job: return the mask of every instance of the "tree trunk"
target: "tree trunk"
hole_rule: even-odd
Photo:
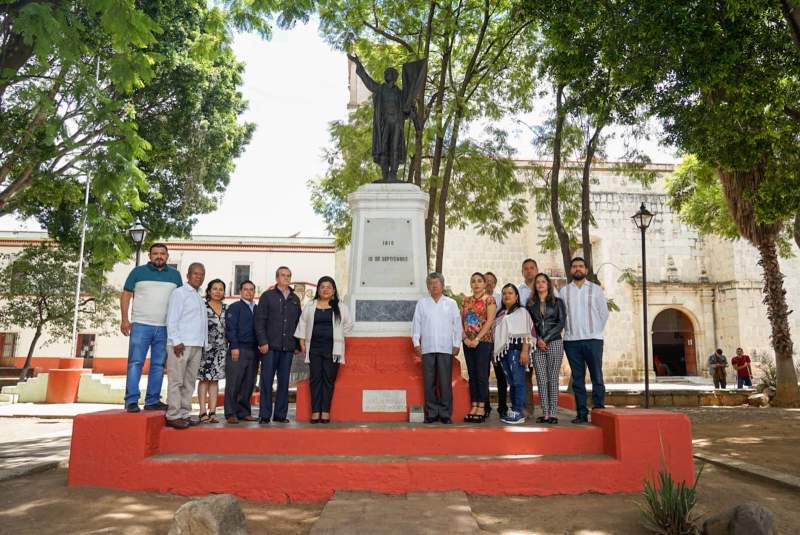
[[[558,85],[556,92],[556,119],[553,146],[553,160],[550,177],[550,215],[560,246],[565,275],[568,281],[570,280],[570,268],[571,258],[570,239],[562,220],[559,207],[559,183],[562,154],[562,148],[563,128],[567,113],[563,109],[563,97],[564,85]]]
[[[437,86],[437,91],[434,106],[434,112],[436,120],[436,135],[433,156],[431,164],[431,176],[439,176],[444,145],[444,137],[445,125],[443,107],[445,89],[447,80],[446,75],[452,52],[452,42],[449,36],[445,36],[446,47],[443,54],[440,74]],[[429,267],[432,247],[433,224],[436,212],[438,188],[432,184],[429,188],[429,204],[425,222],[425,233],[426,257]]]
[[[800,211],[795,216],[793,224],[793,232],[792,232],[794,240],[799,249],[800,247]]]
[[[777,392],[772,404],[777,406],[790,407],[800,406],[800,391],[793,359],[793,343],[791,337],[788,320],[789,313],[785,295],[786,291],[783,286],[784,276],[780,270],[777,247],[773,238],[762,242],[758,247],[760,255],[759,265],[762,267],[764,279],[764,302],[767,306],[767,314],[771,327],[771,338],[775,355],[777,374]]]
[[[43,324],[40,323],[37,327],[35,334],[32,340],[24,363],[20,375],[19,380],[22,381],[26,380],[28,370],[29,370],[32,359],[36,345],[42,333]]]
[[[437,229],[436,258],[435,271],[442,273],[446,229],[447,201],[455,156],[456,147],[458,140],[458,131],[463,115],[463,108],[459,106],[455,115],[448,147],[447,156],[441,191],[439,198]]]
[[[590,234],[591,222],[592,217],[591,210],[590,182],[591,178],[590,174],[597,143],[603,126],[598,126],[587,144],[582,177],[581,206],[581,218],[582,248],[583,257],[585,261],[587,270],[587,277],[591,282],[599,283],[598,279],[593,267],[593,251]]]

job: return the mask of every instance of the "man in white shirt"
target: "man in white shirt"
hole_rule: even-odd
[[[444,278],[441,273],[433,272],[427,276],[426,283],[430,295],[419,300],[416,305],[412,323],[412,341],[415,351],[422,359],[426,416],[425,423],[440,421],[445,424],[451,424],[452,408],[452,358],[458,355],[462,339],[462,328],[460,315],[457,303],[452,299],[443,295],[444,285]]]
[[[187,283],[171,293],[169,299],[167,317],[167,365],[168,383],[166,425],[178,429],[184,429],[195,423],[191,420],[192,400],[202,353],[208,342],[208,322],[205,302],[198,292],[205,278],[205,269],[202,263],[192,263],[188,268]]]
[[[558,296],[566,303],[567,317],[564,332],[564,347],[571,370],[572,387],[576,403],[577,416],[572,423],[588,423],[587,395],[585,385],[586,368],[588,367],[593,389],[592,396],[594,409],[604,407],[605,390],[602,371],[603,333],[609,314],[607,303],[602,287],[586,279],[587,271],[585,260],[579,256],[572,259],[570,271],[572,282],[561,289]]]
[[[534,281],[539,272],[537,262],[531,258],[526,258],[522,264],[522,269],[523,281],[518,286],[518,291],[520,295],[520,302],[523,307],[526,307],[528,301],[534,291]]]
[[[523,261],[521,269],[523,280],[518,286],[518,290],[520,298],[520,303],[522,307],[527,307],[528,301],[535,291],[534,287],[535,279],[539,272],[537,262],[531,258],[527,258]],[[526,417],[533,414],[533,368],[528,368],[525,373],[526,392],[524,409]]]

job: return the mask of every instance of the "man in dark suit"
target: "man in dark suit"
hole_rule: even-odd
[[[271,419],[279,423],[288,423],[288,397],[289,379],[293,356],[299,347],[298,342],[294,335],[301,313],[301,302],[290,286],[291,272],[288,267],[282,266],[276,270],[276,283],[275,287],[262,293],[255,311],[254,325],[260,358],[261,373],[260,378],[260,390],[259,423],[268,424]],[[278,379],[274,409],[272,401],[272,386],[276,374]]]
[[[250,421],[257,420],[251,413],[251,398],[255,385],[259,362],[254,325],[254,315],[255,305],[254,301],[255,287],[254,283],[248,280],[241,283],[239,288],[240,300],[227,308],[225,329],[230,348],[226,358],[224,407],[225,417],[228,423],[235,424],[241,420]]]

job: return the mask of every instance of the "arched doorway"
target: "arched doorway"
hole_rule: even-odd
[[[654,318],[652,329],[653,368],[657,376],[676,376],[697,375],[696,351],[692,321],[682,312],[676,309],[665,309]]]

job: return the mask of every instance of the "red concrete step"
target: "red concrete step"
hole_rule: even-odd
[[[228,427],[199,427],[186,430],[162,429],[159,452],[175,454],[305,455],[410,455],[419,456],[447,454],[452,455],[563,455],[604,453],[603,430],[595,426],[571,426],[555,427],[533,426],[488,426],[482,427],[454,425],[445,427],[438,425],[434,427],[384,424],[371,424],[367,426],[313,426],[309,424],[286,427],[258,427],[250,425],[238,428]]]
[[[607,455],[544,456],[532,455],[498,457],[486,456],[309,456],[171,455],[157,454],[143,461],[139,475],[146,484],[146,490],[192,495],[204,495],[217,492],[231,492],[242,498],[278,502],[327,500],[338,490],[365,491],[393,494],[412,492],[442,492],[460,490],[473,494],[490,495],[519,495],[574,494],[588,492],[601,493],[638,490],[642,481],[626,477],[619,461]]]

